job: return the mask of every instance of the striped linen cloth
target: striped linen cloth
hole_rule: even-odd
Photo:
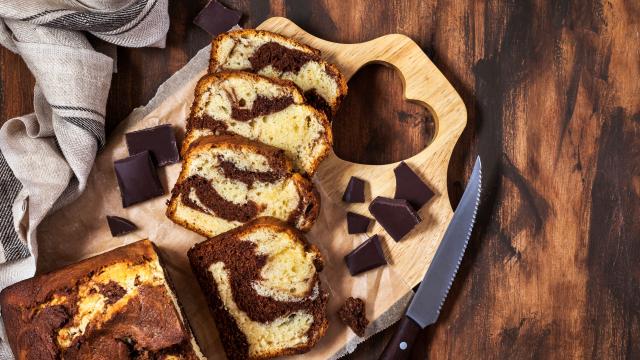
[[[37,257],[36,229],[39,223],[49,214],[76,199],[83,191],[97,152],[105,143],[104,125],[106,105],[114,63],[112,59],[94,50],[82,32],[86,32],[115,45],[130,47],[163,46],[169,25],[168,0],[0,0],[0,44],[22,57],[36,79],[33,113],[8,120],[0,129],[0,290],[20,280],[33,276]],[[12,359],[11,351],[5,340],[4,328],[0,325],[0,359]],[[4,84],[8,91],[22,84]]]

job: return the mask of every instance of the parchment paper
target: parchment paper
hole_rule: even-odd
[[[40,227],[38,273],[46,272],[79,260],[144,238],[150,239],[158,245],[179,298],[202,350],[209,359],[225,359],[213,320],[208,311],[205,300],[191,272],[186,255],[187,249],[204,238],[175,224],[165,217],[166,201],[180,170],[180,163],[160,169],[160,175],[167,195],[123,209],[112,162],[128,156],[124,133],[165,123],[173,124],[180,139],[184,135],[185,122],[193,99],[193,90],[198,79],[205,73],[209,54],[209,46],[200,51],[188,64],[160,86],[154,98],[145,106],[137,109],[114,131],[106,146],[98,156],[85,192],[77,201],[49,217]],[[390,265],[354,277],[350,276],[342,258],[371,234],[350,236],[351,242],[333,241],[337,234],[346,233],[345,209],[340,205],[341,199],[330,199],[322,185],[314,180],[322,198],[321,214],[307,238],[322,250],[326,265],[321,277],[330,294],[328,313],[330,325],[326,335],[311,352],[303,355],[305,359],[335,359],[353,351],[358,343],[389,326],[400,317],[413,293]],[[336,312],[349,295],[365,299],[367,316],[371,322],[364,338],[359,338],[338,319]],[[140,228],[137,232],[121,237],[111,237],[105,215],[116,215],[130,219]]]

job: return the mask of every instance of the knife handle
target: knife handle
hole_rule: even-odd
[[[381,360],[386,360],[405,359],[409,358],[413,346],[418,335],[422,329],[419,324],[407,316],[405,315],[400,321],[398,326],[393,336],[387,345],[379,358]]]

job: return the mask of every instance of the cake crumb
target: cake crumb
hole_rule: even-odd
[[[343,323],[349,326],[358,336],[363,337],[365,333],[365,330],[369,322],[366,317],[365,304],[363,300],[358,298],[348,297],[338,312],[338,314]]]

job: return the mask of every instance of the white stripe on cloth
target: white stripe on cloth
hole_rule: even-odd
[[[166,0],[25,0],[13,2],[0,2],[0,44],[21,56],[35,78],[34,101],[34,113],[8,120],[0,129],[0,202],[0,290],[18,281],[33,276],[37,259],[37,227],[47,215],[76,199],[84,189],[97,152],[105,140],[104,127],[106,104],[113,68],[112,59],[95,51],[82,33],[73,29],[83,29],[113,44],[132,47],[163,46],[169,25]],[[0,359],[12,359],[3,326],[0,322]],[[5,91],[12,91],[11,84],[5,84]]]

